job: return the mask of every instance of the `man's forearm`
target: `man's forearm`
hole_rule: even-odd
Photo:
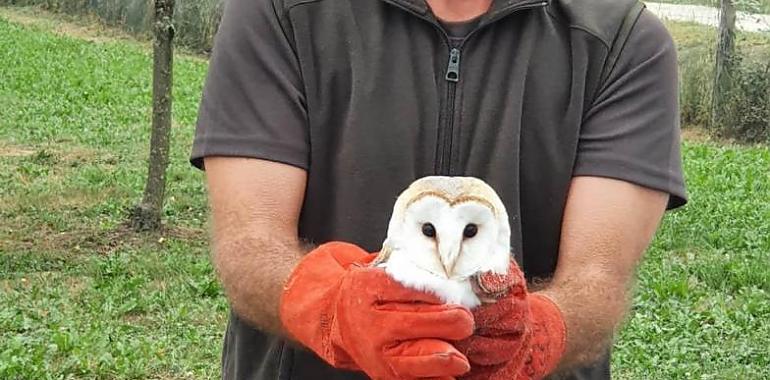
[[[665,209],[667,198],[666,194],[621,181],[594,177],[578,177],[573,180],[565,210],[560,247],[560,256],[553,278],[541,291],[552,299],[560,307],[566,326],[566,351],[559,365],[560,370],[594,363],[608,349],[616,329],[623,320],[629,304],[629,297],[637,268],[658,227]]]
[[[274,237],[248,235],[244,233],[239,236],[228,236],[220,242],[215,242],[214,257],[215,266],[232,308],[242,318],[261,330],[279,334],[284,334],[278,314],[279,301],[284,283],[299,260],[309,249],[301,244],[298,239],[282,239]]]
[[[305,251],[299,242],[297,229],[300,210],[304,198],[306,175],[304,170],[288,165],[265,160],[236,157],[212,157],[205,159],[212,217],[213,262],[231,305],[236,313],[250,323],[263,330],[279,333],[281,329],[278,311],[283,284]]]
[[[550,283],[540,292],[554,301],[561,309],[565,322],[567,334],[566,350],[558,368],[557,372],[593,363],[606,353],[608,348],[612,343],[612,339],[617,328],[623,320],[629,304],[630,284],[627,280],[601,270],[587,269],[581,277],[568,278]]]

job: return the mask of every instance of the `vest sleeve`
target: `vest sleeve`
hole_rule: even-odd
[[[306,106],[298,59],[292,46],[291,31],[280,7],[269,0],[230,0],[224,2],[224,11],[216,37],[201,100],[190,162],[195,166],[203,170],[203,158],[207,156],[232,156],[256,158],[280,162],[307,169],[309,148]]]
[[[585,115],[579,138],[578,149],[573,175],[609,177],[626,181],[668,193],[669,197],[668,209],[681,206],[688,201],[683,177],[680,144],[680,129],[676,48],[665,26],[645,9],[634,27],[613,71]]]

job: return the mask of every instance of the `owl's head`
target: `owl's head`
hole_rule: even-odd
[[[453,280],[464,280],[479,272],[505,273],[510,259],[510,228],[505,207],[495,191],[487,183],[477,178],[469,177],[428,176],[416,180],[397,198],[389,224],[385,245],[392,256],[402,262],[409,262],[418,268],[440,277]]]

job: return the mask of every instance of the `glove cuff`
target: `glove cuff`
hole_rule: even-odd
[[[337,368],[358,369],[344,350],[335,343],[333,328],[336,322],[334,305],[342,280],[350,265],[371,261],[371,255],[356,245],[342,242],[331,242],[319,246],[307,254],[295,267],[284,285],[279,304],[279,316],[284,329],[291,338],[313,351],[329,364]]]
[[[540,293],[530,293],[528,299],[533,321],[530,340],[529,356],[519,374],[518,380],[540,379],[554,371],[557,367],[566,349],[566,325],[560,307],[550,298]]]

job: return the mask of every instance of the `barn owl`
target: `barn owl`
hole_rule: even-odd
[[[510,228],[505,207],[493,188],[480,179],[471,177],[428,176],[416,180],[397,197],[382,248],[372,265],[381,267],[395,280],[405,286],[437,295],[443,302],[458,304],[473,308],[484,302],[493,302],[492,294],[482,287],[478,279],[479,274],[488,273],[504,275],[507,271],[511,258],[510,243]]]

